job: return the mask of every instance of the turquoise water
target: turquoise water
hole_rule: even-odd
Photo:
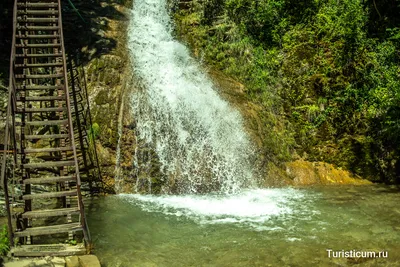
[[[234,196],[207,195],[163,196],[120,195],[92,199],[86,206],[88,220],[95,246],[95,252],[104,266],[273,266],[400,266],[400,195],[398,190],[381,186],[366,186],[356,187],[346,186],[297,189],[268,189],[250,190]],[[337,250],[388,251],[388,257],[379,259],[329,258],[327,249]]]

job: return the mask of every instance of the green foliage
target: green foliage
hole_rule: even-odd
[[[89,128],[88,132],[89,140],[93,141],[94,140],[100,135],[101,130],[99,125],[97,124],[99,123],[93,123],[91,127]]]
[[[367,178],[391,183],[400,181],[400,63],[399,51],[400,45],[400,1],[322,0],[299,1],[285,0],[256,1],[252,0],[210,0],[189,10],[181,10],[176,15],[179,25],[179,34],[186,36],[198,55],[204,56],[205,61],[246,84],[248,99],[262,106],[261,115],[266,158],[276,162],[288,160],[294,152],[311,160],[321,160],[336,164]],[[185,18],[202,18],[193,23],[183,23]]]
[[[77,245],[77,240],[71,239],[73,240],[65,240],[65,243],[70,245],[75,246]]]
[[[10,247],[8,236],[7,226],[5,225],[4,225],[0,233],[0,255],[3,256],[7,255],[8,251],[9,251]]]

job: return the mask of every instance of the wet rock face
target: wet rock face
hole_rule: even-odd
[[[117,140],[117,125],[119,109],[121,102],[123,92],[122,83],[124,68],[126,63],[121,57],[113,55],[105,55],[93,60],[88,63],[86,70],[89,99],[91,107],[92,119],[93,123],[97,123],[100,127],[99,138],[101,144],[105,147],[115,149]]]
[[[128,9],[132,4],[132,0],[123,0],[119,1],[97,1],[93,3],[85,1],[76,1],[75,5],[85,20],[79,27],[83,28],[77,33],[75,29],[76,21],[82,21],[73,10],[66,13],[65,32],[66,44],[70,50],[74,49],[78,51],[84,70],[83,74],[86,80],[88,98],[91,110],[92,122],[90,131],[95,132],[95,140],[101,173],[101,191],[108,193],[114,193],[114,183],[115,167],[117,160],[117,153],[119,118],[126,116],[127,112],[122,108],[124,101],[127,101],[126,83],[130,77],[128,69],[129,63],[128,51],[126,47],[126,30],[128,19]]]

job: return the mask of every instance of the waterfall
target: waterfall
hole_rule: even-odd
[[[199,64],[192,58],[188,49],[182,44],[173,38],[172,32],[173,28],[168,11],[166,0],[143,0],[134,2],[129,29],[129,46],[135,77],[140,83],[141,90],[136,90],[132,97],[132,109],[136,122],[136,131],[137,139],[153,148],[157,157],[164,187],[173,186],[178,193],[195,193],[207,191],[212,191],[226,193],[237,193],[243,188],[256,187],[254,168],[252,163],[253,149],[248,136],[244,129],[242,115],[220,97],[215,86]]]

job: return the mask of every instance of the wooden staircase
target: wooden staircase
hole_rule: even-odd
[[[19,187],[23,195],[10,198],[16,203],[10,203],[6,194],[9,217],[8,224],[13,256],[73,255],[86,253],[90,243],[90,236],[86,222],[82,198],[78,154],[75,142],[76,138],[74,128],[68,78],[63,36],[60,0],[16,0],[14,6],[14,27],[13,44],[11,56],[9,96],[2,170],[2,185],[8,195],[8,184],[13,183],[13,188]],[[11,168],[6,159],[12,156]],[[84,133],[78,133],[81,137]]]

